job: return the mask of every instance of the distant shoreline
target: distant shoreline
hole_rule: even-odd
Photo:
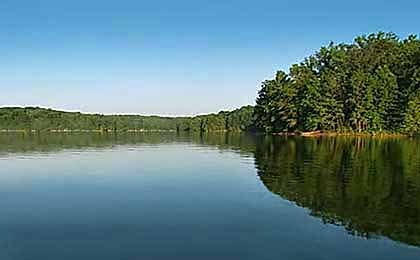
[[[231,111],[222,111],[216,114],[201,115],[192,117],[175,117],[171,118],[154,116],[130,115],[114,115],[84,114],[76,112],[66,112],[55,110],[35,107],[17,108],[12,107],[0,108],[0,131],[9,132],[112,132],[165,132],[172,131],[181,132],[185,131],[204,132],[250,130],[254,127],[253,106],[245,106]]]
[[[43,130],[27,129],[29,130],[20,129],[14,130],[16,129],[0,129],[0,133],[139,133],[162,132],[190,132],[183,130],[179,131],[172,129],[139,129],[117,130],[108,129],[100,130],[98,129],[94,130],[89,130],[77,129],[73,130],[67,129],[59,130],[55,129],[51,130]],[[211,131],[206,131],[209,132],[242,132],[244,131],[226,130],[215,130]]]
[[[31,133],[167,133],[184,132],[188,133],[190,131],[179,131],[171,129],[138,129],[118,130],[106,129],[102,130],[98,129],[93,130],[79,129],[61,129],[41,130],[29,129],[31,130],[17,129],[19,130],[11,129],[0,129],[0,133],[22,133],[26,134]],[[316,138],[317,137],[378,137],[389,138],[406,137],[410,137],[414,135],[399,133],[364,133],[346,132],[316,131],[311,132],[279,132],[271,133],[272,136],[296,136]],[[217,133],[240,132],[249,132],[247,131],[237,131],[217,130],[212,131],[207,131],[207,133]],[[258,132],[256,133],[267,134],[263,132]]]
[[[111,129],[101,130],[82,130],[84,129],[78,130],[80,129],[72,130],[66,129],[60,130],[56,129],[50,130],[37,130],[33,129],[27,130],[19,129],[21,130],[5,129],[1,129],[0,133],[108,133],[121,132],[132,133],[153,132],[176,132],[176,130],[172,130],[172,129],[168,130],[156,129],[152,130],[140,129],[118,130],[116,131]]]

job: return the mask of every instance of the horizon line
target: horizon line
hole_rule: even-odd
[[[160,117],[172,118],[187,117],[193,117],[200,116],[204,115],[217,114],[221,112],[228,112],[248,106],[255,106],[255,104],[245,104],[236,108],[228,109],[221,109],[216,112],[205,112],[196,114],[184,115],[157,114],[152,114],[130,113],[132,112],[124,113],[110,113],[92,112],[79,110],[73,109],[75,110],[69,109],[63,109],[45,106],[39,105],[0,105],[0,109],[11,108],[19,108],[23,109],[28,108],[36,108],[56,111],[61,112],[76,113],[87,114],[96,115],[94,114],[109,116],[120,116],[118,115],[127,116],[137,116]]]

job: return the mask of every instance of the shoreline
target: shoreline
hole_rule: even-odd
[[[55,129],[51,130],[37,130],[31,129],[25,130],[1,129],[0,133],[133,133],[154,132],[176,132],[176,130],[172,130],[153,129],[149,130],[141,129],[115,130],[117,131],[111,129],[97,130],[84,130],[80,129],[72,130],[67,129],[59,130]]]
[[[312,132],[282,132],[272,133],[272,135],[277,136],[292,136],[313,137],[382,137],[386,138],[407,137],[411,137],[411,135],[402,133],[366,133],[360,132],[362,133],[354,132],[328,132],[318,131],[314,131]]]
[[[30,129],[26,130],[18,129],[17,130],[13,129],[0,129],[0,133],[26,133],[24,134],[33,133],[159,133],[157,132],[167,133],[171,132],[172,133],[178,132],[180,133],[197,132],[201,131],[186,131],[182,130],[178,131],[174,129],[137,129],[117,130],[108,129],[98,130],[99,129],[93,130],[87,130],[77,129],[73,130],[67,129],[60,130],[56,129],[44,130],[38,130]],[[202,133],[218,133],[239,132],[246,132],[248,131],[230,130],[215,130],[211,131],[203,131]]]
[[[25,134],[42,133],[159,133],[159,132],[163,133],[178,132],[177,130],[171,129],[149,129],[151,130],[143,129],[132,129],[122,130],[102,129],[104,130],[97,129],[93,130],[79,129],[72,130],[68,129],[64,129],[36,130],[32,129],[28,130],[18,129],[0,129],[0,133],[21,133]],[[278,136],[286,136],[315,137],[382,137],[387,138],[408,137],[412,137],[417,135],[412,135],[401,133],[367,133],[343,132],[314,131],[310,132],[276,132],[267,135]],[[206,131],[206,133],[218,133],[239,132],[246,133],[249,131],[222,131],[219,130],[215,131]],[[178,131],[181,132],[191,132],[189,131]],[[255,132],[260,133],[264,134],[264,132]]]

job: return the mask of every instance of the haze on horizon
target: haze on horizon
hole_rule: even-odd
[[[412,34],[419,34],[420,22],[418,18],[420,2],[414,0],[388,1],[383,0],[342,2],[329,0],[304,2],[275,0],[249,1],[197,1],[191,0],[169,1],[136,1],[132,0],[106,1],[3,0],[0,4],[0,72],[0,106],[40,106],[61,110],[116,114],[193,115],[237,108],[244,105],[253,104],[261,82],[272,77],[277,69],[285,70],[292,64],[300,61],[331,41],[338,42],[351,42],[355,36],[379,31],[394,32],[402,37]]]

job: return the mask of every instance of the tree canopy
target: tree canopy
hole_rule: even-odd
[[[223,111],[216,114],[203,115],[192,117],[167,117],[151,116],[129,115],[112,115],[90,114],[84,114],[76,112],[65,112],[35,107],[17,108],[0,108],[0,130],[24,130],[47,131],[153,131],[199,131],[203,132],[220,131],[243,131],[250,130],[253,125],[253,107],[249,106],[245,106],[233,111]]]
[[[300,63],[292,66],[288,72],[278,71],[274,79],[264,81],[257,97],[255,111],[257,127],[268,132],[312,131],[319,130],[367,132],[390,132],[419,133],[420,103],[420,42],[416,36],[410,36],[406,39],[401,40],[394,33],[380,33],[357,37],[352,44],[337,44],[331,43]]]
[[[278,132],[313,131],[321,130],[339,132],[397,133],[420,134],[420,40],[414,35],[402,40],[396,34],[379,32],[380,33],[357,37],[351,44],[338,44],[330,43],[300,63],[292,66],[288,72],[278,71],[273,79],[264,81],[257,95],[255,107],[247,106],[231,111],[223,111],[216,114],[210,114],[191,117],[161,117],[155,116],[87,114],[64,112],[47,109],[29,107],[25,108],[0,108],[0,130],[34,130],[38,131],[67,130],[112,131],[198,131],[203,132],[226,131],[240,131],[261,130],[269,133]]]

